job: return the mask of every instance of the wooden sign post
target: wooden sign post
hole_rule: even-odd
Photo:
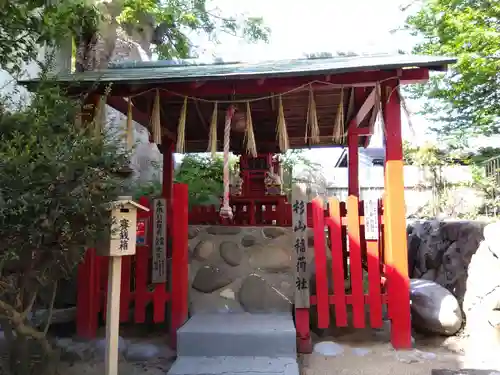
[[[158,198],[153,200],[153,227],[152,266],[152,283],[165,283],[167,278],[166,265],[166,229],[167,225],[166,220],[167,220],[166,209],[166,198]]]
[[[118,375],[118,370],[119,318],[122,256],[134,255],[136,251],[136,241],[137,209],[148,211],[150,210],[132,201],[132,197],[119,197],[118,200],[110,204],[110,212],[111,226],[109,242],[109,246],[102,249],[105,253],[100,255],[109,256],[108,291],[107,297],[106,336],[105,375]]]
[[[307,250],[308,246],[307,229],[307,209],[306,184],[299,183],[294,185],[292,192],[292,227],[294,234],[294,251],[296,263],[296,275],[295,282],[296,286],[295,297],[295,308],[309,308],[310,304],[309,277],[309,273],[307,261]]]

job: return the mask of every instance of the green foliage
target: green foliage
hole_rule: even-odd
[[[200,205],[219,204],[223,191],[223,160],[221,156],[217,156],[214,160],[209,156],[193,154],[189,154],[184,156],[181,164],[175,174],[175,182],[188,184],[189,190],[189,205]],[[231,159],[231,168],[234,168],[235,159]]]
[[[281,155],[281,163],[283,170],[283,192],[291,198],[291,195],[293,184],[297,182],[304,182],[310,185],[318,183],[319,178],[314,177],[320,177],[320,164],[313,162],[304,155],[304,149],[294,149],[286,152],[285,154]],[[297,171],[297,168],[303,168],[308,172],[300,178],[294,177],[294,171]]]
[[[423,54],[456,56],[459,61],[448,74],[433,76],[427,84],[417,86],[411,90],[415,97],[428,99],[423,112],[429,115],[434,114],[434,120],[440,124],[436,128],[441,137],[457,144],[466,144],[471,136],[499,134],[500,96],[500,33],[499,29],[500,19],[500,3],[496,0],[425,0],[421,10],[407,19],[407,28],[417,35],[423,37],[423,41],[414,49],[415,53]]]
[[[482,147],[484,148],[479,148],[476,153],[470,156],[471,163],[477,165],[481,165],[489,159],[500,156],[500,148],[496,147]]]
[[[144,32],[144,24],[151,25],[155,28],[152,40],[146,41],[154,44],[154,51],[163,59],[183,58],[192,57],[193,45],[189,36],[195,34],[206,34],[212,42],[218,43],[218,35],[224,33],[244,38],[251,42],[268,40],[270,30],[265,25],[262,18],[240,15],[225,17],[219,8],[208,8],[205,0],[113,0],[99,4],[89,0],[46,1],[42,0],[22,0],[16,1],[0,0],[2,15],[0,21],[0,67],[12,73],[21,73],[23,62],[37,59],[40,45],[57,46],[73,37],[85,45],[95,40],[95,34],[103,24],[118,23],[131,35]],[[94,48],[90,48],[84,53],[90,53]]]
[[[451,159],[450,155],[444,152],[435,145],[430,143],[428,143],[418,147],[411,146],[408,142],[404,142],[403,146],[404,156],[404,160],[407,165],[414,165],[422,167],[429,167],[433,168],[438,166],[442,166],[447,164],[451,164]]]
[[[51,302],[39,300],[41,290],[49,286],[55,287],[60,279],[69,276],[80,261],[85,247],[94,245],[109,233],[109,213],[105,204],[114,200],[122,190],[122,180],[117,173],[128,164],[128,156],[108,134],[93,135],[88,131],[75,126],[75,117],[82,104],[69,100],[56,88],[49,84],[40,86],[30,103],[13,111],[4,110],[10,106],[3,98],[0,114],[0,318],[7,319],[1,322],[3,330],[15,332],[16,342],[23,343],[27,338],[38,343],[47,357],[51,350],[44,333],[30,326],[26,317],[38,303]],[[26,357],[20,362],[10,363],[14,374],[24,374],[27,366],[45,365],[51,362],[31,363]],[[11,343],[13,351],[18,346]]]
[[[97,8],[88,4],[83,0],[58,1],[30,0],[20,0],[16,1],[6,0],[0,0],[0,8],[2,12],[0,19],[0,67],[12,73],[20,73],[23,62],[38,58],[40,45],[55,46],[72,35],[80,34],[96,28],[99,18]]]
[[[218,8],[208,9],[206,0],[125,0],[123,10],[117,19],[118,22],[132,28],[140,29],[142,20],[149,19],[157,26],[153,42],[157,46],[155,51],[162,59],[183,58],[190,57],[193,46],[189,37],[189,33],[199,33],[206,34],[210,40],[217,43],[220,33],[225,33],[246,39],[252,42],[262,40],[267,42],[269,34],[269,28],[264,25],[262,17],[247,17],[243,15],[227,17]]]
[[[471,186],[478,190],[483,194],[484,198],[484,206],[479,209],[478,215],[484,215],[491,216],[491,214],[497,215],[499,207],[498,186],[496,179],[496,174],[489,176],[486,175],[484,166],[472,165],[472,179]]]
[[[138,185],[134,190],[133,197],[136,201],[137,200],[143,196],[152,197],[157,197],[161,195],[162,189],[162,185],[160,181],[154,181],[150,182],[144,183]]]

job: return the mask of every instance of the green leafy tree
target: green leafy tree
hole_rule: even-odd
[[[184,157],[178,169],[175,174],[175,182],[188,184],[189,188],[189,202],[190,206],[195,205],[199,205],[220,204],[220,198],[223,194],[223,159],[219,155],[215,158],[208,156],[196,154],[187,154]],[[234,169],[236,158],[230,159],[231,169]]]
[[[12,73],[20,73],[24,62],[38,59],[41,45],[56,46],[73,35],[85,34],[90,30],[95,30],[99,19],[98,9],[82,0],[59,1],[31,0],[0,0],[0,8],[2,12],[0,19],[0,67]]]
[[[189,37],[189,33],[200,33],[205,34],[217,44],[220,33],[224,33],[243,38],[253,42],[261,40],[268,41],[269,28],[265,26],[261,17],[249,17],[242,14],[238,15],[225,16],[221,9],[214,7],[208,7],[206,0],[125,0],[122,10],[117,19],[120,24],[124,24],[128,28],[142,28],[141,21],[147,18],[155,25],[155,31],[151,41],[155,46],[155,52],[165,59],[189,57],[192,51],[193,45]]]
[[[265,26],[262,18],[243,15],[236,15],[226,16],[222,10],[209,7],[206,0],[112,0],[98,5],[101,22],[90,32],[76,34],[76,70],[81,71],[105,68],[112,53],[119,33],[124,33],[131,39],[139,42],[146,52],[150,54],[155,53],[162,59],[181,59],[196,57],[196,47],[192,42],[191,37],[195,35],[206,35],[211,42],[219,43],[218,37],[223,33],[243,38],[251,42],[260,40],[268,41],[269,28]]]
[[[466,144],[470,138],[479,135],[499,134],[500,118],[500,3],[496,0],[426,0],[421,2],[421,9],[407,19],[406,28],[414,34],[423,38],[422,42],[415,47],[414,52],[421,54],[454,56],[458,58],[458,62],[448,73],[431,77],[429,83],[415,87],[412,91],[415,97],[427,99],[423,112],[432,116],[439,124],[436,128],[440,135],[456,145]]]
[[[268,40],[269,30],[261,17],[248,16],[243,14],[227,15],[219,8],[207,6],[207,0],[113,0],[109,1],[77,0],[54,1],[36,0],[22,0],[16,1],[0,0],[2,15],[0,19],[0,67],[12,73],[22,73],[23,62],[35,60],[39,57],[40,46],[45,45],[49,47],[63,46],[67,49],[67,42],[74,38],[75,42],[76,63],[78,70],[85,70],[105,67],[114,48],[119,28],[132,39],[140,39],[142,45],[148,53],[156,53],[161,59],[187,58],[193,56],[195,46],[189,38],[196,34],[207,35],[212,42],[218,43],[221,33],[243,38],[251,42]]]
[[[128,163],[128,153],[121,149],[112,135],[105,133],[97,135],[75,125],[75,116],[81,107],[81,103],[68,100],[55,88],[42,85],[32,98],[30,103],[14,111],[5,110],[9,105],[0,106],[0,307],[0,322],[5,333],[10,353],[8,365],[12,374],[53,374],[57,363],[57,353],[50,344],[47,335],[58,282],[70,275],[80,261],[86,247],[95,245],[109,233],[109,213],[105,205],[122,192],[122,178],[118,174]],[[47,312],[40,327],[30,319],[41,307]],[[42,290],[53,290],[49,299],[43,298]]]

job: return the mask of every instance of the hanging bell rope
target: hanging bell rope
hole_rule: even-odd
[[[233,218],[233,214],[232,209],[229,203],[229,195],[230,191],[229,186],[230,181],[229,160],[230,134],[232,120],[235,112],[235,108],[231,105],[226,111],[224,131],[223,164],[223,186],[224,190],[223,197],[223,202],[222,206],[220,210],[220,215],[222,218],[231,219]]]
[[[313,89],[311,85],[309,87],[309,103],[308,107],[306,127],[305,142],[307,142],[308,136],[308,132],[310,129],[310,138],[311,142],[316,144],[320,142],[319,134],[320,134],[319,130],[319,126],[317,116],[316,106]]]
[[[207,151],[211,153],[212,158],[215,158],[217,150],[217,133],[218,111],[218,104],[219,103],[215,102],[210,124],[209,133],[209,143]]]
[[[281,94],[278,98],[278,102],[279,108],[278,108],[277,131],[277,138],[279,146],[281,152],[284,153],[289,150],[289,141],[284,113],[284,109],[283,107]]]
[[[340,100],[338,105],[337,110],[334,126],[334,131],[332,139],[335,143],[340,144],[342,143],[344,135],[344,90],[345,89],[341,88],[340,95]]]
[[[134,142],[134,138],[133,119],[133,115],[132,111],[133,111],[131,98],[129,98],[128,101],[128,107],[126,121],[126,130],[125,132],[127,149],[129,150],[133,148]]]
[[[151,118],[150,123],[151,121],[151,129],[153,138],[153,142],[158,145],[162,144],[161,143],[161,128],[160,105],[160,96],[159,91],[157,88],[154,100]]]
[[[185,149],[185,128],[186,124],[187,108],[187,102],[188,98],[184,96],[184,100],[180,115],[178,124],[177,137],[176,152],[179,153],[184,153]]]
[[[246,104],[246,122],[245,137],[246,149],[247,153],[251,155],[253,157],[257,157],[257,153],[255,137],[253,127],[252,117],[251,112],[250,104],[248,101]]]

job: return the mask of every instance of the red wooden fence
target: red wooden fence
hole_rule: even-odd
[[[388,296],[385,286],[383,245],[383,209],[380,201],[378,205],[378,240],[364,240],[364,205],[354,196],[350,196],[345,204],[334,197],[329,199],[326,214],[321,200],[314,200],[310,206],[312,213],[312,223],[314,234],[314,246],[316,273],[316,294],[310,296],[311,306],[316,306],[318,328],[327,329],[332,322],[330,315],[330,305],[334,305],[335,317],[334,324],[338,327],[344,327],[351,323],[354,328],[364,328],[368,325],[365,318],[367,306],[369,315],[369,327],[378,328],[383,324],[382,306],[387,303],[397,304],[404,300],[402,293],[408,294],[409,290],[397,291],[398,295]],[[298,335],[299,351],[310,351],[309,313],[314,310],[296,309],[296,324]],[[406,324],[399,324],[399,320],[408,320],[404,317],[390,316],[393,331],[390,338],[393,343],[398,342],[398,337],[407,336],[411,327]],[[328,282],[326,251],[331,252],[331,275],[333,283]],[[349,274],[350,286],[350,293],[346,294],[344,281]],[[327,228],[331,246],[327,249],[325,242],[325,228]],[[347,304],[352,306],[351,322],[348,321]],[[364,284],[363,268],[367,268],[367,288]],[[333,285],[333,294],[329,294],[328,285]],[[394,275],[394,277],[407,277],[407,275]]]
[[[280,226],[284,227],[291,226],[292,209],[291,204],[286,203],[281,205],[269,204],[260,204],[256,205],[244,204],[240,204],[232,206],[234,215],[233,220],[229,221],[225,221],[220,217],[219,212],[220,206],[212,205],[207,205],[193,206],[189,213],[189,225],[217,225],[240,226]],[[254,214],[250,215],[250,209],[254,209]]]
[[[188,299],[188,192],[187,185],[181,184],[174,184],[173,191],[172,215],[175,219],[167,218],[167,224],[171,225],[172,233],[177,233],[172,239],[172,251],[166,254],[171,254],[171,261],[168,268],[168,282],[151,285],[150,281],[151,269],[152,223],[152,212],[138,211],[138,237],[136,255],[123,257],[122,264],[122,275],[120,299],[120,322],[127,322],[144,323],[146,319],[146,306],[151,302],[153,307],[153,322],[158,323],[164,322],[166,314],[166,306],[170,306],[171,325],[170,323],[171,343],[175,345],[176,331],[187,319]],[[84,261],[78,268],[77,324],[77,332],[79,336],[87,338],[95,337],[98,325],[99,314],[105,319],[107,291],[108,258],[97,256],[94,249],[89,249],[85,255]],[[151,208],[150,202],[147,197],[141,197],[139,203],[146,207]],[[131,304],[135,305],[132,314],[129,309]]]

